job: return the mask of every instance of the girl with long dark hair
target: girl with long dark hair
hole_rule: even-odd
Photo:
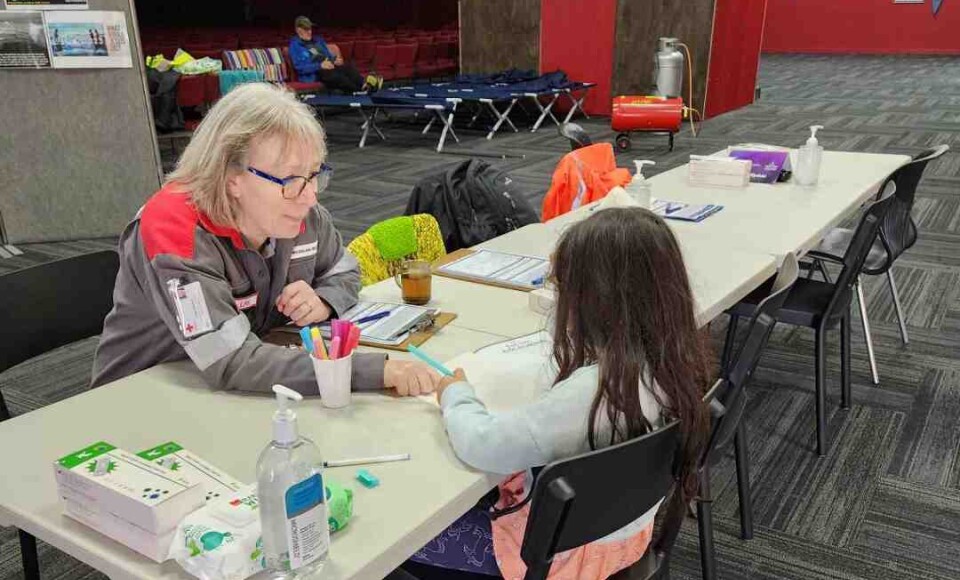
[[[697,489],[696,462],[707,437],[708,413],[701,399],[711,375],[707,343],[696,325],[694,302],[678,243],[663,220],[644,208],[605,209],[567,229],[552,256],[552,278],[557,294],[553,331],[553,358],[558,372],[552,387],[534,402],[505,413],[490,412],[476,396],[462,369],[442,382],[437,392],[450,442],[459,458],[476,469],[499,474],[515,474],[500,485],[499,509],[518,504],[531,490],[531,468],[641,436],[679,418],[683,439],[678,486],[685,499],[694,497]],[[530,505],[492,521],[479,509],[468,514],[435,540],[445,546],[424,547],[413,560],[483,574],[502,574],[506,579],[521,578],[526,570],[519,553]],[[551,580],[605,578],[639,560],[652,537],[655,508],[636,521],[601,540],[556,556],[550,572]],[[454,553],[459,549],[447,544],[460,544],[459,552],[467,553],[466,564],[446,564],[437,552]],[[482,544],[485,538],[492,540],[492,551]],[[626,472],[638,466],[623,466]]]

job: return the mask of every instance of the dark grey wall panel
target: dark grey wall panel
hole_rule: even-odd
[[[145,94],[143,64],[131,0],[90,0],[90,9],[124,11],[127,16],[127,26],[133,51],[133,69],[22,70],[0,69],[0,206],[9,239],[12,243],[117,235],[148,196],[158,188],[160,180],[159,158],[149,105]]]
[[[694,63],[694,107],[703,113],[708,62],[710,53],[715,0],[618,0],[613,87],[614,94],[651,94],[653,90],[653,60],[659,36],[676,37],[689,46]],[[688,101],[688,75],[684,69],[683,94],[684,102]]]
[[[539,66],[540,10],[540,0],[460,0],[461,69],[464,73],[494,72],[510,68],[538,70]]]

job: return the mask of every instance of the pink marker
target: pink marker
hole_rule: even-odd
[[[340,336],[336,336],[332,339],[329,352],[331,360],[334,360],[340,358],[341,340]]]
[[[360,338],[360,328],[356,326],[351,325],[349,333],[347,354],[349,355],[353,350],[357,348]]]

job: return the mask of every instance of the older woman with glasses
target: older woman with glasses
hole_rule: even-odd
[[[347,251],[328,211],[317,202],[330,177],[323,131],[310,110],[289,92],[259,82],[237,88],[215,105],[204,119],[165,185],[148,200],[122,235],[119,247],[121,265],[114,291],[114,307],[106,319],[96,357],[93,384],[101,385],[166,361],[190,358],[212,388],[267,393],[278,382],[305,394],[317,393],[312,365],[305,353],[261,342],[260,337],[271,329],[287,325],[306,326],[340,315],[356,303],[360,286],[358,263]],[[356,353],[353,365],[354,390],[394,388],[402,395],[432,392],[439,377],[421,363],[387,360],[384,354]]]

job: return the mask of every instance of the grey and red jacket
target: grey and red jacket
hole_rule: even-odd
[[[271,239],[263,253],[249,247],[237,230],[214,223],[193,205],[188,194],[170,183],[152,196],[124,231],[119,242],[120,268],[114,291],[114,307],[106,318],[94,365],[92,386],[98,386],[164,362],[190,358],[212,388],[269,393],[273,384],[283,384],[305,395],[318,394],[311,359],[301,351],[261,342],[260,337],[269,330],[290,323],[274,304],[285,286],[297,280],[306,281],[337,315],[356,304],[360,287],[358,263],[346,250],[327,210],[318,205],[311,210],[294,239]],[[371,390],[383,388],[384,354],[358,353],[353,357],[353,390]],[[195,317],[201,301],[207,317]],[[184,302],[185,290],[191,290],[192,302]],[[185,307],[193,307],[192,315],[183,316]]]

